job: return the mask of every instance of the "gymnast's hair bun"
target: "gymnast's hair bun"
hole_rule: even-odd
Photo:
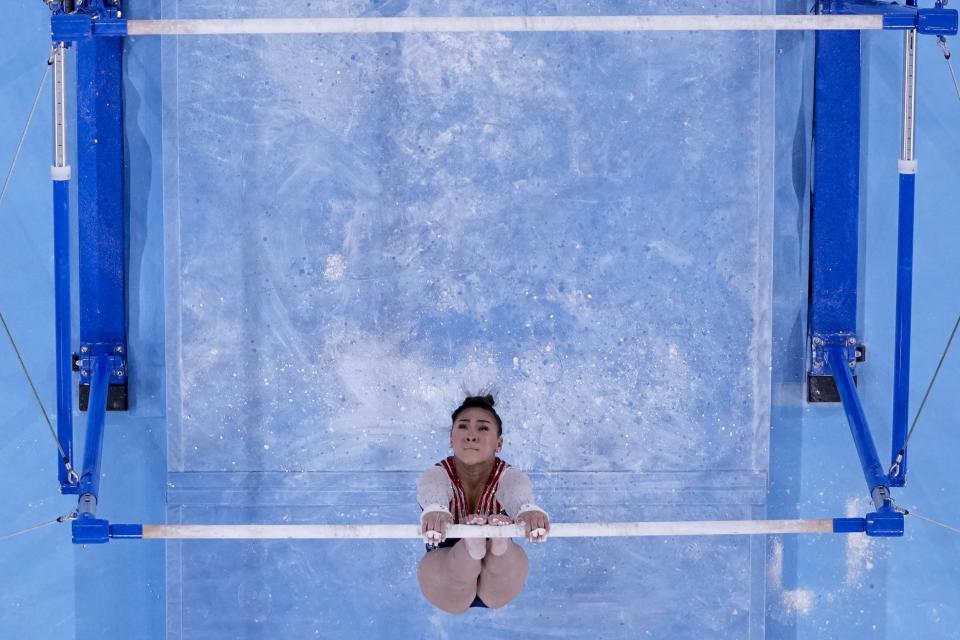
[[[495,399],[493,395],[488,393],[483,395],[469,395],[464,399],[463,404],[464,407],[468,406],[491,409],[492,410],[495,405]]]

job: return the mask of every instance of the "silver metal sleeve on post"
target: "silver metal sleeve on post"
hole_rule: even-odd
[[[915,120],[917,35],[916,30],[907,30],[904,35],[904,50],[902,132],[901,161],[910,162],[915,160],[914,146]]]
[[[53,53],[53,88],[54,146],[52,176],[53,180],[69,180],[71,171],[68,163],[66,97],[66,44],[61,42],[55,45]]]
[[[97,505],[97,499],[92,493],[86,493],[79,497],[78,515],[82,516],[87,515],[95,517]]]

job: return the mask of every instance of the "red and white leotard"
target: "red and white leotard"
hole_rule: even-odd
[[[526,474],[514,468],[499,458],[495,458],[494,465],[485,487],[477,501],[474,512],[486,516],[504,513],[512,517],[523,511],[542,510],[534,504],[532,484]],[[417,481],[417,499],[425,513],[438,510],[449,511],[457,524],[465,522],[467,516],[471,515],[465,492],[454,465],[454,457],[450,456],[425,471]]]

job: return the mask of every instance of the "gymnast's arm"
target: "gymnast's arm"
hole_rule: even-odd
[[[453,523],[453,517],[448,508],[453,492],[448,475],[442,467],[434,466],[426,470],[417,480],[417,499],[423,511],[421,515],[421,531],[427,544],[435,545],[445,540],[449,525]]]
[[[497,500],[504,508],[508,515],[512,516],[515,522],[524,526],[526,537],[532,542],[541,542],[546,540],[550,530],[550,522],[548,514],[534,502],[533,488],[528,476],[514,467],[510,467],[504,471],[499,483],[497,491]]]

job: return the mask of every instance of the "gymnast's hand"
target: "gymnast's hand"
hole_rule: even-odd
[[[438,544],[446,539],[448,528],[453,522],[453,517],[448,513],[441,511],[433,511],[423,514],[421,528],[421,533],[424,537],[425,544],[434,545]]]
[[[546,541],[550,531],[550,524],[548,515],[544,512],[540,510],[531,510],[522,512],[515,518],[516,523],[523,526],[525,536],[531,543],[538,543]]]

